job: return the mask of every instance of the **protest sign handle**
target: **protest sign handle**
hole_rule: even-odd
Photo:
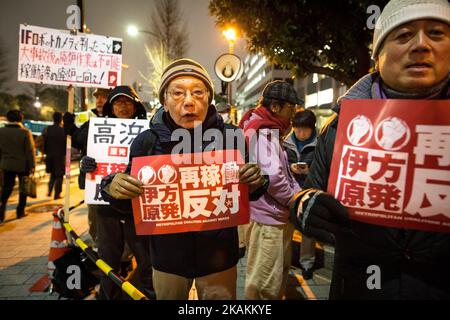
[[[70,181],[71,175],[70,177],[71,165],[71,136],[67,134],[66,139],[66,147],[65,180],[65,196],[64,207],[65,217],[64,215],[65,222],[69,222],[69,218],[70,196]],[[68,88],[68,112],[73,114],[74,105],[73,107],[74,97],[74,88],[71,84]],[[71,241],[71,237],[68,237],[69,241]]]

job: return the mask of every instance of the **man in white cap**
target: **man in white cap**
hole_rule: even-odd
[[[187,134],[181,138],[191,141],[194,129],[201,125],[203,133],[209,129],[219,129],[226,141],[225,130],[238,130],[235,126],[225,124],[211,103],[214,91],[212,82],[206,70],[198,63],[189,59],[181,59],[171,63],[163,72],[159,90],[159,99],[164,108],[160,108],[151,120],[150,129],[137,136],[131,147],[129,165],[126,172],[105,177],[102,182],[102,197],[118,210],[132,212],[130,199],[137,197],[143,192],[142,183],[129,175],[131,168],[131,158],[139,156],[177,153],[174,148],[179,142],[179,135],[172,137],[172,132],[182,130]],[[194,278],[199,299],[236,299],[237,264],[239,257],[238,235],[236,227],[215,230],[158,235],[151,235],[150,243],[153,271],[153,285],[157,299],[187,300]],[[239,170],[239,182],[249,186],[250,200],[256,199],[265,192],[268,182],[256,164],[246,164]],[[191,152],[200,152],[211,147],[212,143],[223,148],[229,145],[222,139],[222,143],[214,141],[191,142]]]
[[[376,63],[376,72],[363,77],[338,101],[338,105],[334,108],[335,114],[320,136],[310,173],[291,213],[293,219],[304,233],[322,240],[335,241],[335,257],[330,299],[450,299],[450,233],[427,232],[403,228],[393,228],[349,220],[346,210],[335,198],[321,191],[326,191],[335,141],[341,101],[345,99],[413,99],[417,100],[432,99],[448,100],[450,96],[450,3],[446,0],[392,0],[385,7],[376,24],[373,42],[373,58]],[[366,273],[371,267],[380,270],[380,287],[371,290],[367,284],[372,273]],[[334,235],[334,240],[327,236],[329,232]]]

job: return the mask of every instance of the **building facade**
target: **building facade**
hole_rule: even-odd
[[[301,79],[295,78],[289,70],[281,69],[269,63],[265,57],[261,54],[255,55],[247,55],[244,60],[244,72],[234,85],[236,89],[235,104],[236,106],[237,118],[240,119],[243,113],[256,106],[259,99],[266,84],[275,80],[284,80],[294,85],[300,98],[305,102],[305,107],[314,111],[318,119],[319,129],[328,118],[333,113],[331,109],[334,105],[338,97],[343,95],[348,88],[328,76],[313,74]]]

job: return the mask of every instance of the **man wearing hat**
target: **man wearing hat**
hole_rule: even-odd
[[[217,111],[224,120],[225,123],[233,124],[233,119],[232,119],[230,114],[231,108],[230,104],[229,104],[225,102],[221,102],[216,104],[216,109]]]
[[[137,286],[147,294],[152,291],[151,266],[151,261],[148,249],[148,238],[136,236],[132,215],[118,213],[108,205],[88,204],[89,228],[89,233],[94,241],[94,245],[98,250],[99,257],[105,260],[110,266],[126,275],[127,271],[130,252],[136,257],[137,267],[134,272],[132,278],[136,280]],[[146,119],[146,110],[135,90],[131,86],[122,85],[111,90],[97,89],[94,93],[96,100],[96,108],[91,110],[98,116],[127,119]],[[74,124],[74,116],[66,112],[64,126],[67,133],[72,133],[74,146],[80,149],[83,156],[80,161],[80,173],[78,181],[80,189],[85,189],[85,175],[96,170],[97,164],[95,159],[86,155],[90,120],[86,122],[78,129]],[[120,299],[122,295],[121,289],[106,276],[102,274],[99,299],[105,300]],[[107,99],[103,96],[108,93]]]
[[[450,234],[384,226],[350,220],[346,209],[332,195],[325,193],[327,189],[342,100],[360,100],[381,99],[444,100],[448,102],[450,97],[450,3],[446,0],[391,0],[384,8],[376,24],[373,40],[372,57],[376,64],[376,72],[366,75],[349,89],[334,108],[336,113],[320,135],[310,172],[291,212],[293,220],[303,232],[318,239],[326,240],[328,233],[335,235],[330,241],[335,242],[335,256],[330,295],[330,299],[450,299]],[[442,180],[448,179],[450,175],[449,169],[443,167]],[[450,206],[446,206],[444,214],[450,215]]]
[[[179,135],[171,137],[175,130],[184,132],[183,138],[191,140],[195,128],[201,127],[204,132],[209,129],[217,129],[223,132],[222,139],[226,139],[225,130],[237,130],[234,126],[225,124],[211,103],[213,96],[213,87],[211,79],[202,65],[190,59],[181,59],[171,63],[163,72],[159,89],[159,100],[164,107],[159,109],[151,120],[150,129],[138,135],[131,146],[130,155],[130,162],[126,172],[105,177],[102,182],[102,196],[115,207],[125,211],[132,212],[130,199],[137,197],[143,192],[142,183],[129,175],[131,168],[131,159],[138,156],[168,154],[174,153],[173,149],[179,142]],[[150,247],[153,269],[153,284],[157,299],[187,300],[194,278],[199,299],[236,299],[237,262],[239,257],[237,227],[216,230],[158,235],[150,236]],[[261,175],[260,170],[256,165],[246,164],[239,171],[240,183],[248,184],[250,199],[256,198],[265,191],[267,180]],[[199,152],[211,147],[217,141],[194,141],[191,152]],[[226,141],[219,142],[214,146],[227,146]]]
[[[136,235],[133,217],[130,212],[122,212],[109,205],[91,205],[96,207],[97,211],[97,244],[99,257],[109,264],[114,270],[120,270],[121,264],[121,260],[126,244],[136,259],[137,266],[133,273],[131,282],[147,295],[151,295],[152,287],[151,259],[149,249],[148,251],[149,243],[147,237]],[[128,119],[146,119],[146,110],[135,90],[129,86],[116,86],[109,94],[107,102],[103,106],[103,116],[111,118]],[[102,273],[99,298],[103,300],[122,299],[122,294],[121,288],[105,275]],[[81,161],[80,167],[80,171],[85,173],[95,171],[97,165],[95,159],[84,155]]]
[[[284,293],[289,269],[291,262],[291,243],[294,227],[289,221],[289,207],[300,188],[295,179],[290,172],[287,155],[282,142],[283,137],[291,130],[291,121],[295,113],[296,105],[301,103],[293,86],[285,81],[274,81],[267,84],[259,101],[257,108],[250,110],[243,116],[240,125],[250,142],[250,154],[256,155],[256,161],[262,170],[269,175],[270,184],[266,192],[256,201],[250,203],[250,222],[246,231],[247,255],[247,268],[245,288],[245,298],[250,300],[271,299],[281,299]]]
[[[103,115],[103,107],[107,101],[108,97],[108,96],[111,91],[110,89],[98,88],[94,91],[93,95],[96,99],[95,104],[97,106],[90,111],[98,117],[102,117]]]

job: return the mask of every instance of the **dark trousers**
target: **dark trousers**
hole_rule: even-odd
[[[148,291],[153,291],[152,278],[152,268],[149,245],[149,240],[147,236],[136,236],[135,227],[132,217],[125,218],[109,216],[101,213],[97,213],[97,244],[99,257],[103,260],[118,273],[120,269],[122,253],[126,242],[131,250],[136,259],[137,267],[131,277],[130,282],[138,288],[144,294]],[[99,300],[111,300],[122,299],[127,296],[126,293],[122,293],[122,289],[106,276],[102,274],[100,284]]]
[[[98,206],[100,205],[93,204],[89,204],[87,205],[88,211],[88,223],[89,227],[88,232],[91,237],[93,241],[93,246],[97,248],[96,242],[97,244],[97,218]]]
[[[3,170],[3,185],[1,197],[0,214],[0,220],[4,220],[4,216],[6,208],[7,202],[13,190],[15,183],[16,176],[18,176],[20,185],[22,184],[22,177],[27,176],[29,173],[19,172],[15,172]],[[24,213],[24,210],[26,205],[27,195],[19,192],[19,202],[16,211],[17,217],[21,217]]]
[[[63,175],[59,175],[52,173],[51,173],[49,182],[48,187],[48,195],[50,196],[53,189],[53,186],[55,191],[54,196],[56,198],[60,197],[60,195],[62,191]]]

